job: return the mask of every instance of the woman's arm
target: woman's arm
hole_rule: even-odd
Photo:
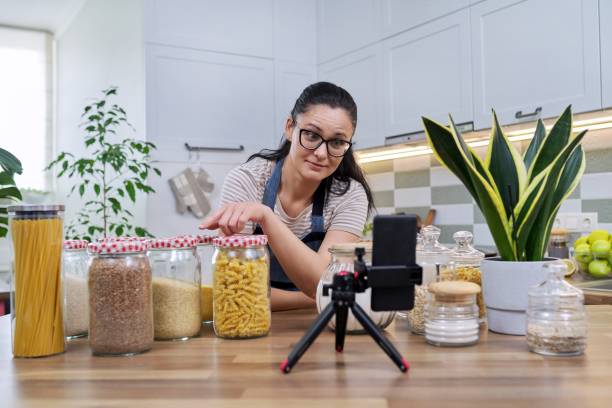
[[[294,310],[295,309],[314,308],[316,305],[315,300],[307,296],[303,293],[299,291],[289,291],[272,288],[271,299],[271,303],[272,311]]]

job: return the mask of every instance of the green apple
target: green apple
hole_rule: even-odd
[[[582,244],[587,244],[588,242],[588,236],[581,236],[581,237],[577,239],[574,243],[574,247],[576,247]],[[612,235],[611,236],[612,238]]]
[[[576,245],[574,252],[574,258],[579,262],[583,264],[587,264],[593,260],[593,258],[590,247],[588,244],[582,244],[577,246]]]
[[[578,262],[580,269],[580,271],[585,273],[588,272],[588,268],[589,264],[588,263],[584,263]]]
[[[602,259],[607,259],[610,253],[611,246],[610,242],[606,239],[607,240],[597,240],[591,244],[591,252],[595,258]]]
[[[604,278],[608,276],[612,270],[610,265],[607,260],[594,260],[589,263],[588,271],[592,277],[599,278]]]
[[[607,230],[594,230],[589,234],[588,239],[589,243],[592,244],[596,241],[601,240],[608,240],[610,235]]]

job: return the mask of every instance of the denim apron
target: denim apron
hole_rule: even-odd
[[[311,218],[311,230],[301,241],[314,251],[318,251],[326,234],[324,227],[323,208],[324,208],[326,191],[325,183],[321,183],[314,194]],[[287,276],[270,248],[270,281],[271,287],[284,290],[295,291],[299,290]],[[276,163],[272,174],[265,187],[262,203],[270,208],[274,211],[275,204],[281,180],[282,167],[284,160],[283,158]],[[261,228],[258,224],[254,231],[254,234],[264,234]]]

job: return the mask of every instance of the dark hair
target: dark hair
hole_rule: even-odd
[[[357,123],[357,107],[351,95],[344,89],[334,84],[327,82],[317,82],[306,87],[296,101],[291,113],[291,118],[294,124],[296,123],[297,115],[304,113],[311,107],[315,105],[324,105],[334,108],[342,108],[349,114],[354,130]],[[322,182],[326,183],[328,193],[339,195],[345,194],[350,186],[351,178],[363,186],[368,200],[368,213],[374,208],[372,192],[361,169],[355,160],[351,146],[343,157],[341,163],[333,173]],[[290,140],[283,140],[277,150],[265,149],[249,157],[248,161],[257,158],[263,158],[271,161],[275,161],[285,158],[289,153],[291,144]],[[340,187],[333,187],[333,180],[339,181]]]

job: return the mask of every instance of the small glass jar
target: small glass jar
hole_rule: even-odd
[[[553,258],[564,259],[568,259],[570,256],[568,243],[569,239],[569,231],[564,228],[556,228],[551,230],[551,233],[548,248],[548,256]]]
[[[563,279],[567,270],[564,262],[552,262],[544,265],[547,275],[546,281],[530,289],[528,293],[527,326],[527,341],[530,351],[544,355],[562,356],[583,354],[586,347],[587,335],[587,321],[585,309],[583,292],[569,284]]]
[[[420,247],[416,252],[416,262],[423,270],[422,285],[415,285],[415,289],[414,308],[407,313],[398,312],[398,316],[403,317],[407,317],[410,325],[410,329],[412,333],[422,335],[425,328],[425,319],[424,314],[425,308],[428,298],[428,293],[427,286],[431,283],[435,282],[443,275],[447,273],[450,254],[450,250],[438,242],[440,234],[440,229],[432,225],[421,228],[422,243]]]
[[[224,237],[218,237],[213,240],[215,251],[213,258],[213,324],[215,332],[218,337],[235,339],[261,337],[267,335],[270,329],[271,321],[269,269],[270,262],[267,247],[267,235],[235,235]]]
[[[430,284],[428,289],[431,294],[425,313],[425,338],[427,343],[437,346],[455,347],[472,345],[478,343],[479,336],[478,308],[476,304],[476,294],[480,292],[480,286],[471,282],[457,281],[443,281]]]
[[[20,205],[8,207],[11,278],[10,300],[11,304],[12,349],[14,357],[42,357],[62,353],[65,349],[64,324],[63,318],[62,271],[63,219],[64,205]]]
[[[322,289],[324,284],[328,284],[332,283],[334,274],[343,271],[354,273],[355,248],[364,248],[365,252],[364,259],[367,265],[371,266],[372,246],[372,242],[361,242],[359,243],[353,243],[335,244],[329,249],[332,259],[317,286],[316,299],[317,307],[319,314],[331,301],[331,296],[323,296]],[[371,310],[371,288],[367,288],[364,292],[355,294],[355,300],[380,329],[386,328],[393,320],[395,316],[395,312],[391,311],[387,312],[375,312]],[[366,333],[361,325],[356,319],[351,311],[349,311],[346,330],[348,334]],[[335,329],[335,316],[329,323],[329,327],[333,330]]]
[[[200,292],[200,260],[196,248],[198,238],[193,236],[179,236],[174,238],[150,240],[148,253],[153,279],[154,334],[156,340],[184,340],[198,335],[201,327]]]
[[[213,242],[214,236],[199,235],[197,249],[201,264],[201,290],[200,295],[202,322],[206,324],[212,323],[213,319],[213,261],[214,249]]]
[[[485,254],[477,250],[471,245],[473,240],[473,234],[468,231],[459,231],[453,234],[453,238],[456,243],[455,247],[451,249],[450,258],[450,267],[451,275],[450,279],[471,282],[477,284],[482,288],[481,273],[481,265],[484,258]],[[482,291],[477,294],[477,302],[479,310],[479,318],[481,323],[486,322],[486,311]]]
[[[90,263],[88,280],[90,317],[89,336],[90,347],[94,355],[133,355],[147,351],[152,348],[154,337],[151,269],[146,255],[147,243],[142,241],[103,241],[89,244]]]
[[[88,242],[84,240],[65,240],[63,246],[63,250],[62,264],[64,276],[64,328],[66,337],[68,340],[87,336],[89,323],[89,310],[88,289],[87,284],[89,264],[89,256],[87,253],[87,248]]]

